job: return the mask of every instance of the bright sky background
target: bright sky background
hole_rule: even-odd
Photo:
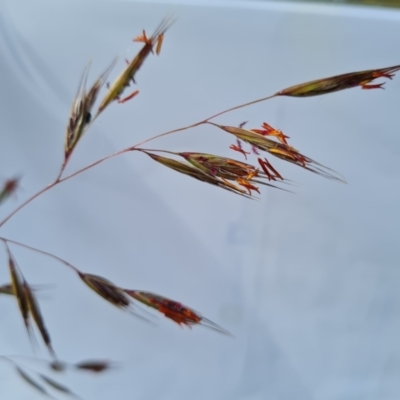
[[[118,399],[197,400],[298,400],[397,399],[400,388],[400,268],[400,185],[400,146],[399,125],[400,75],[380,90],[364,91],[357,89],[306,99],[279,98],[222,116],[216,122],[233,126],[247,120],[252,128],[265,121],[289,135],[293,146],[312,158],[342,173],[350,184],[344,186],[273,159],[275,165],[286,177],[299,183],[295,194],[263,189],[261,201],[250,201],[172,172],[140,154],[130,154],[108,161],[51,191],[25,208],[0,230],[0,234],[61,256],[86,272],[101,275],[124,287],[151,291],[179,300],[229,330],[236,337],[230,338],[202,328],[182,329],[160,316],[154,327],[112,307],[88,289],[73,272],[51,259],[12,246],[15,256],[29,283],[54,285],[40,295],[40,304],[59,358],[72,362],[93,358],[108,358],[120,363],[119,368],[99,376],[84,374],[51,375],[88,400]],[[113,104],[80,143],[68,169],[69,173],[103,156],[164,131],[197,122],[223,109],[270,94],[291,85],[342,73],[399,64],[400,11],[292,3],[245,2],[232,4],[174,5],[116,1],[0,0],[0,121],[1,125],[0,172],[2,179],[19,174],[23,177],[18,197],[0,208],[0,218],[31,194],[54,179],[62,159],[62,146],[70,105],[85,65],[92,58],[91,81],[119,54],[120,58],[112,80],[139,48],[130,40],[145,28],[150,33],[167,13],[180,17],[166,35],[161,57],[150,57],[136,77],[140,96],[123,105]],[[175,151],[201,151],[239,158],[229,148],[233,138],[212,127],[202,127],[157,140],[150,146]],[[34,355],[13,299],[0,296],[0,354]],[[20,400],[41,398],[4,362],[0,366],[0,399]],[[1,252],[0,283],[9,280],[5,253]],[[38,357],[48,358],[44,347]]]

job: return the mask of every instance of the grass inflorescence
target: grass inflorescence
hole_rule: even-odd
[[[337,91],[359,87],[364,90],[383,88],[383,83],[375,83],[376,79],[385,78],[391,80],[400,69],[400,65],[343,74],[298,84],[259,99],[250,101],[224,110],[190,125],[161,133],[102,158],[66,176],[65,170],[77,145],[99,117],[107,110],[112,103],[123,104],[137,97],[140,91],[136,89],[127,94],[126,89],[136,82],[136,75],[151,54],[159,55],[168,30],[175,21],[173,17],[165,17],[149,38],[144,30],[132,40],[143,45],[132,60],[126,60],[126,66],[112,83],[108,83],[108,77],[117,64],[115,59],[88,88],[90,61],[85,68],[70,108],[64,138],[64,154],[56,179],[29,197],[10,213],[0,220],[0,229],[23,208],[47,191],[109,159],[125,153],[143,153],[162,166],[186,176],[248,199],[257,198],[262,195],[261,188],[268,190],[277,189],[290,192],[286,187],[293,182],[282,174],[270,159],[276,158],[328,179],[345,183],[345,177],[307,156],[289,144],[289,139],[297,133],[287,134],[265,122],[260,127],[247,129],[244,122],[238,126],[213,122],[216,118],[233,111],[281,96],[303,98],[330,94]],[[67,261],[51,253],[5,237],[0,238],[5,245],[10,281],[0,286],[0,294],[15,297],[26,330],[33,346],[37,346],[34,331],[35,324],[51,356],[48,366],[55,372],[62,372],[68,369],[98,373],[111,369],[112,363],[106,360],[88,360],[70,364],[57,359],[52,342],[35,294],[40,287],[28,283],[17,263],[9,245],[19,246],[53,258],[77,274],[83,283],[101,298],[117,308],[129,312],[146,320],[140,313],[139,303],[145,305],[181,326],[191,327],[201,325],[230,336],[228,331],[180,302],[149,291],[124,288],[103,277],[83,272]],[[160,149],[149,149],[141,147],[146,143],[161,137],[204,125],[211,125],[222,133],[232,135],[234,140],[229,149],[244,157],[245,161],[210,153],[199,152],[194,150],[177,152]],[[67,396],[78,397],[67,387],[47,375],[28,371],[10,357],[0,357],[12,365],[21,379],[43,395],[50,397],[49,389]],[[19,187],[20,178],[12,177],[0,183],[0,206],[14,196]],[[100,97],[100,103],[95,105]]]

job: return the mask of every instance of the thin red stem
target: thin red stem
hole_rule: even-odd
[[[238,109],[242,108],[258,103],[271,99],[277,96],[277,93],[275,94],[265,97],[252,101],[227,109],[216,114],[210,117],[203,121],[203,122],[207,122],[210,120],[227,113]]]
[[[60,182],[59,180],[55,180],[54,182],[46,186],[19,205],[19,206],[0,222],[0,227],[2,226],[18,212],[28,204],[36,198],[55,186]]]
[[[0,228],[19,211],[32,201],[58,184],[67,180],[107,160],[127,152],[131,151],[140,146],[151,141],[171,134],[189,129],[209,122],[210,120],[227,113],[241,108],[271,99],[277,96],[276,94],[270,96],[262,98],[236,106],[220,112],[206,119],[184,127],[172,130],[159,134],[134,145],[102,158],[63,178],[61,176],[66,166],[65,160],[55,181],[42,189],[33,195],[20,205],[0,222]],[[90,125],[93,123],[97,116],[92,120]]]

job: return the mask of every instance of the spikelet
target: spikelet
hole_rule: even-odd
[[[30,313],[32,317],[35,322],[44,342],[53,358],[56,359],[56,355],[52,347],[51,339],[47,329],[44,322],[38,303],[32,290],[25,279],[23,281],[23,286],[27,299]]]
[[[261,184],[280,189],[279,187],[254,178],[273,180],[277,178],[283,181],[284,180],[280,174],[275,171],[277,175],[267,174],[250,164],[242,162],[221,156],[203,153],[185,152],[179,153],[179,155],[183,157],[194,166],[211,175],[211,176],[218,177],[224,180],[229,180],[243,187],[248,191],[250,196],[252,195],[251,191],[253,190],[259,192],[259,188],[254,184]]]
[[[343,74],[331,77],[311,81],[287,88],[276,93],[275,96],[307,97],[321,95],[359,86],[363,89],[373,89],[382,88],[384,83],[374,84],[369,84],[377,78],[385,78],[392,79],[395,73],[400,70],[400,65],[396,65],[396,66],[378,69],[368,70]]]
[[[74,365],[76,369],[90,371],[96,373],[100,373],[113,367],[110,361],[104,360],[86,360],[88,361],[84,361],[77,363]]]
[[[110,303],[119,308],[129,308],[130,304],[130,300],[126,295],[123,290],[118,287],[108,280],[102,277],[95,275],[79,272],[78,273],[79,277],[81,278],[84,283],[100,296]]]
[[[145,60],[153,51],[153,47],[157,44],[156,53],[159,54],[161,49],[162,42],[166,31],[173,24],[173,18],[164,18],[153,34],[150,38],[147,37],[145,32],[133,40],[136,42],[143,42],[144,44],[142,48],[133,60],[129,62],[126,68],[109,88],[98,109],[98,115],[111,103],[116,100],[119,100],[125,89],[129,86],[131,81],[135,84],[135,76]]]
[[[217,127],[235,136],[239,139],[250,144],[250,145],[259,150],[267,152],[283,160],[297,165],[307,170],[329,179],[347,183],[342,176],[341,176],[335,171],[325,166],[302,154],[297,150],[291,146],[276,141],[269,138],[262,134],[249,130],[232,126],[219,125],[219,124],[208,122],[208,123]]]
[[[202,316],[197,312],[176,301],[167,298],[153,293],[126,289],[125,292],[134,299],[150,307],[155,309],[161,313],[166,317],[172,320],[179,325],[184,325],[190,327],[197,324],[201,325],[225,334],[230,335],[228,331]]]
[[[88,128],[92,118],[92,110],[98,95],[106,80],[109,73],[115,64],[115,60],[101,76],[97,79],[87,93],[86,86],[89,69],[90,64],[86,67],[81,79],[76,96],[73,102],[70,113],[69,119],[66,130],[64,147],[65,159],[64,163],[65,165],[74,149]]]
[[[30,319],[30,315],[29,300],[26,292],[24,288],[24,281],[21,273],[17,267],[10,250],[7,244],[6,246],[8,255],[9,272],[10,270],[12,292],[15,296],[17,300],[18,304],[27,332],[31,342],[32,346],[35,347],[37,343],[36,342],[33,330],[31,324]]]
[[[17,189],[19,184],[20,178],[11,178],[13,179],[9,179],[4,183],[2,188],[0,188],[0,204],[1,204],[13,194]]]
[[[252,198],[246,192],[245,190],[234,184],[226,180],[217,177],[207,173],[200,169],[173,159],[151,153],[142,149],[135,149],[141,151],[149,156],[154,160],[160,163],[165,166],[183,174],[191,177],[206,183],[219,187],[229,191],[243,196],[248,198]]]

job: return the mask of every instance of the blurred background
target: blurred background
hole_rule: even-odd
[[[108,161],[60,185],[31,203],[0,229],[0,235],[54,253],[86,272],[100,275],[125,288],[146,290],[173,298],[193,308],[235,335],[231,338],[197,326],[187,330],[160,316],[155,327],[115,308],[87,288],[73,272],[50,258],[12,246],[16,260],[30,284],[50,285],[37,296],[58,357],[71,363],[87,359],[111,359],[118,367],[98,376],[87,373],[51,374],[46,365],[19,357],[20,363],[47,373],[86,399],[251,400],[345,400],[364,399],[396,400],[400,390],[400,269],[400,185],[400,150],[399,121],[400,75],[385,84],[385,90],[349,90],[313,98],[278,98],[221,116],[215,122],[235,126],[246,120],[249,127],[258,127],[265,121],[287,134],[296,149],[343,174],[349,184],[336,183],[275,159],[270,161],[286,177],[298,183],[293,194],[263,188],[260,201],[250,201],[176,173],[139,154],[127,154]],[[176,2],[44,0],[0,0],[0,180],[21,175],[21,189],[0,208],[0,219],[14,209],[16,205],[54,179],[62,162],[64,133],[72,101],[85,66],[91,58],[90,83],[119,55],[119,60],[109,79],[113,80],[141,47],[131,40],[144,29],[151,33],[167,13],[179,17],[166,35],[160,57],[150,56],[136,77],[139,96],[124,104],[112,104],[78,145],[67,169],[68,174],[102,157],[154,135],[202,120],[227,108],[268,95],[291,85],[338,74],[399,64],[400,11],[379,5],[394,5],[398,2],[380,1],[378,7],[330,2]],[[157,139],[150,147],[178,151],[201,151],[242,159],[229,149],[233,137],[209,125]],[[0,295],[0,354],[34,356],[48,360],[45,347],[33,353],[14,299]],[[0,397],[6,399],[38,399],[42,396],[20,379],[10,364],[0,363]],[[1,251],[0,283],[9,281],[6,253]]]

